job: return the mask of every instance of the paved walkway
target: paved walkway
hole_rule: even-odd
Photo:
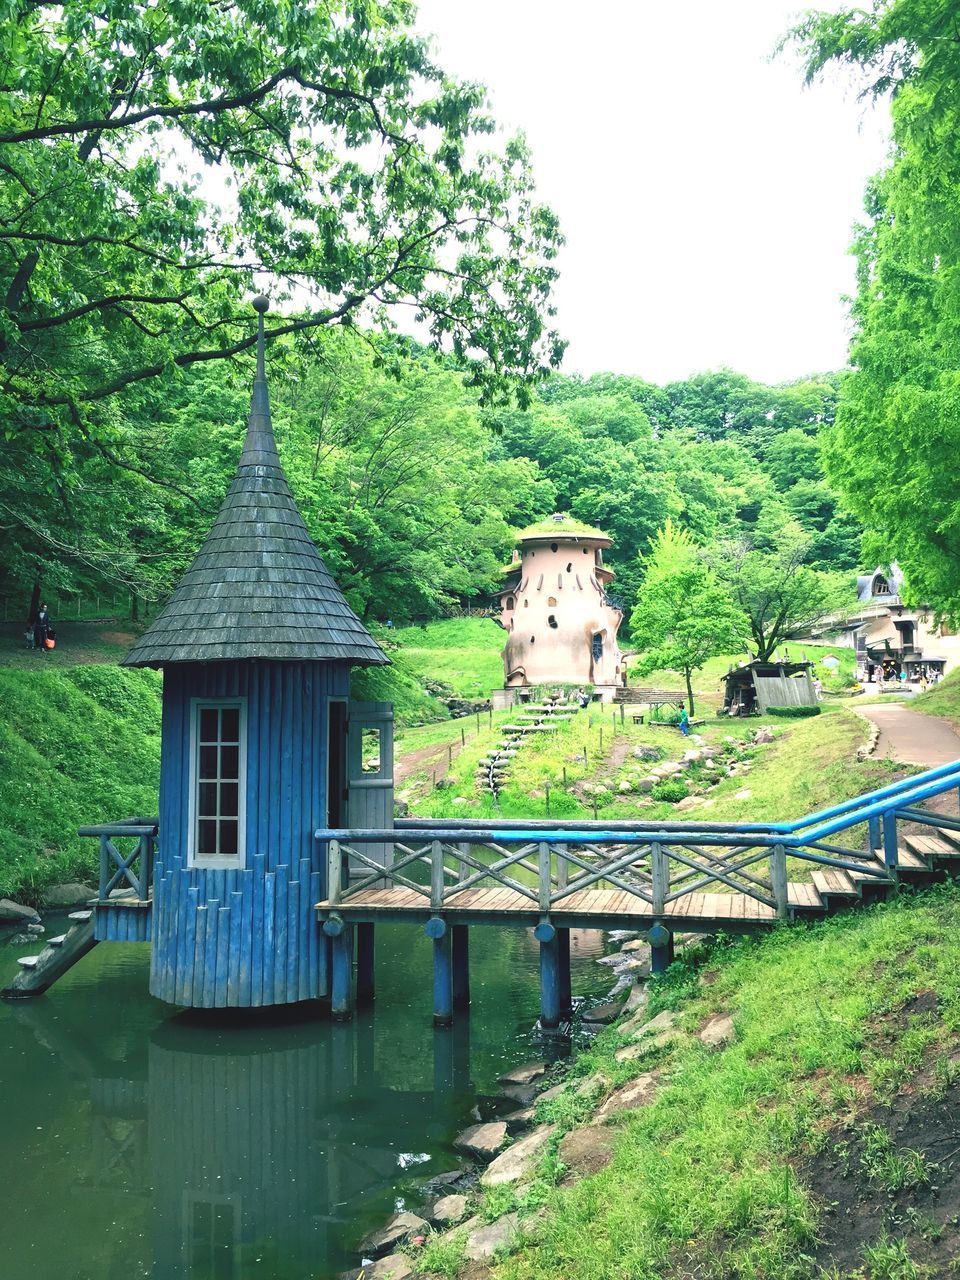
[[[879,757],[888,756],[897,762],[914,764],[929,768],[960,759],[960,736],[947,721],[912,710],[904,703],[892,702],[886,705],[878,704],[860,707],[852,704],[859,712],[879,727],[880,735],[875,754]]]

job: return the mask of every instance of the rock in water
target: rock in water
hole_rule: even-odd
[[[435,1203],[430,1215],[432,1222],[439,1227],[448,1227],[459,1223],[466,1213],[467,1201],[465,1196],[457,1194],[452,1194],[443,1197]]]
[[[490,1160],[499,1152],[506,1142],[507,1134],[507,1125],[502,1122],[490,1122],[469,1127],[458,1135],[454,1141],[454,1147],[459,1150],[464,1150],[484,1160]]]
[[[518,1181],[528,1173],[546,1143],[556,1130],[556,1125],[542,1125],[533,1130],[506,1150],[491,1163],[481,1176],[481,1183],[486,1186],[494,1186]]]
[[[364,1255],[376,1258],[388,1253],[410,1236],[429,1232],[429,1224],[423,1219],[412,1213],[404,1212],[394,1216],[384,1227],[370,1234],[361,1242],[360,1249]]]
[[[91,898],[96,896],[95,890],[88,886],[77,882],[70,882],[50,887],[43,895],[44,906],[53,908],[75,906],[89,902]]]
[[[0,921],[5,921],[19,923],[40,921],[40,916],[33,908],[20,904],[4,897],[0,902]]]

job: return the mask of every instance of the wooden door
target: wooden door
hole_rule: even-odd
[[[347,826],[351,828],[386,829],[393,827],[394,802],[393,757],[393,707],[391,703],[366,703],[350,702],[347,742]],[[385,865],[392,860],[392,847],[384,844],[363,845],[368,856]]]

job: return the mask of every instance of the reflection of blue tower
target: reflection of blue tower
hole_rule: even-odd
[[[159,849],[155,866],[151,923],[151,992],[166,1002],[201,1007],[274,1005],[319,997],[328,992],[326,953],[312,907],[324,894],[324,867],[312,832],[343,815],[336,812],[346,784],[346,730],[350,667],[388,661],[347,604],[320,557],[298,511],[281,466],[272,431],[264,363],[263,297],[255,300],[259,322],[257,365],[248,429],[238,470],[210,533],[164,610],[124,660],[124,665],[161,667],[164,671]]]

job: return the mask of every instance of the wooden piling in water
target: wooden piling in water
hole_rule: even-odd
[[[456,1010],[469,1008],[470,1000],[469,967],[469,931],[467,925],[456,925],[451,928],[452,940],[452,985],[452,1006]]]
[[[556,1028],[560,1021],[560,975],[559,950],[555,929],[552,937],[540,939],[540,1022],[542,1027],[548,1029]]]
[[[332,938],[332,956],[331,1013],[335,1020],[348,1020],[353,1016],[352,997],[353,938],[353,927],[345,924],[339,933]]]
[[[561,1019],[566,1019],[571,1016],[573,1011],[570,955],[570,928],[559,928],[557,932],[559,999],[559,1010]]]
[[[433,1020],[435,1028],[451,1025],[453,1013],[452,944],[451,929],[445,929],[442,936],[433,939],[434,974],[434,1011]]]
[[[373,1002],[375,994],[374,970],[375,966],[375,927],[372,922],[357,923],[357,966],[356,997],[358,1005],[365,1005]]]

